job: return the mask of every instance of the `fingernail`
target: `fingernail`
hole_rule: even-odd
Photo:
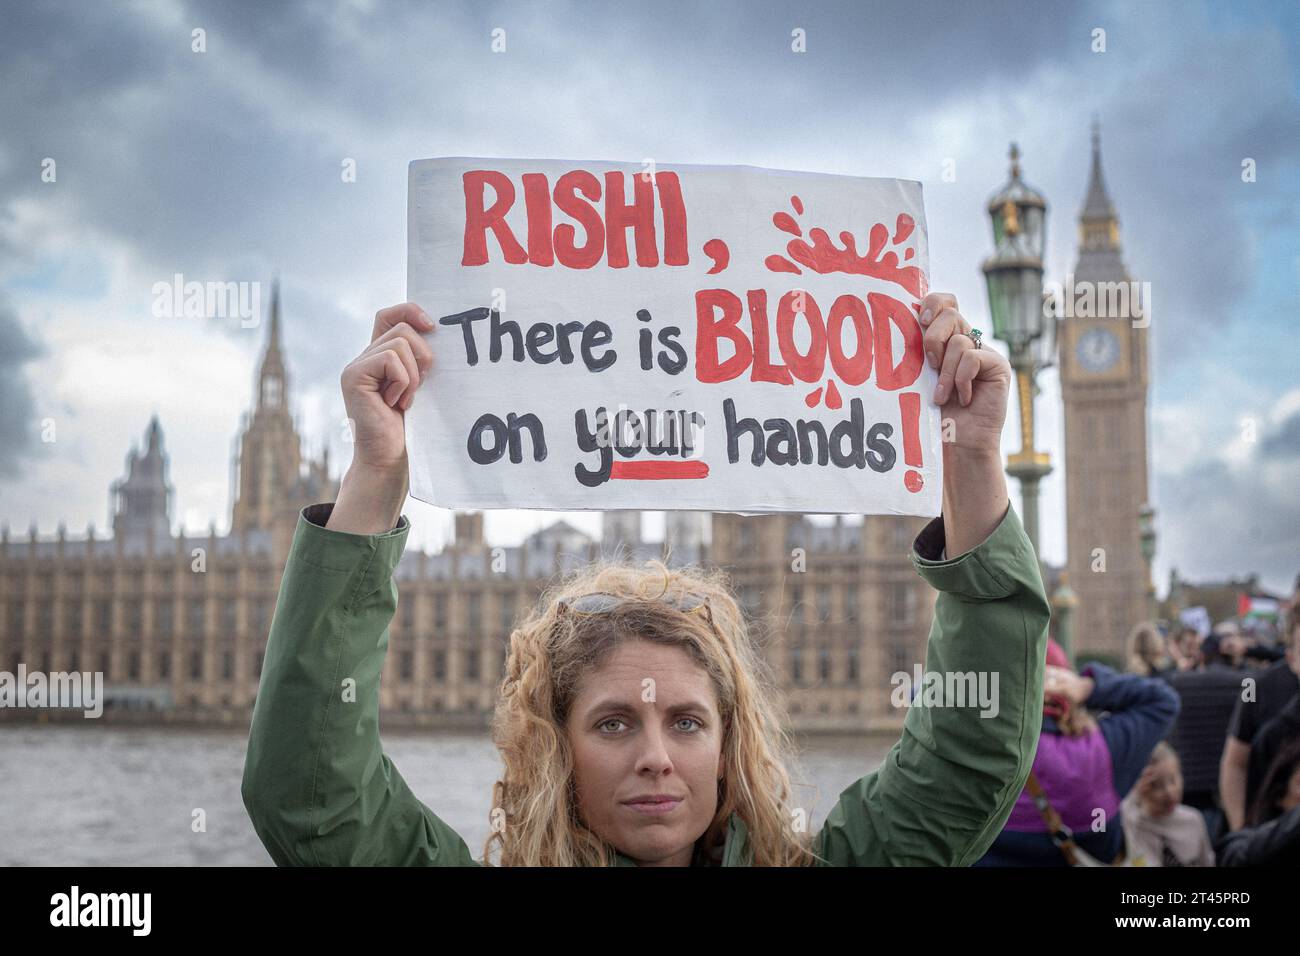
[[[939,362],[937,354],[933,351],[928,351],[927,356],[928,360],[932,367],[937,368],[939,367]]]
[[[943,404],[944,398],[944,393],[945,389],[942,383],[936,387],[934,394],[934,400],[935,404]]]
[[[933,313],[931,309],[927,308],[920,314],[920,323],[923,325],[927,325],[933,320]]]

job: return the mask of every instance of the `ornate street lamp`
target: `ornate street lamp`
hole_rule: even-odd
[[[1146,563],[1147,575],[1146,587],[1149,611],[1149,619],[1153,622],[1157,621],[1158,609],[1152,568],[1156,542],[1156,535],[1154,517],[1154,508],[1148,504],[1144,504],[1140,507],[1138,516],[1141,550]]]
[[[1058,586],[1050,598],[1052,620],[1056,622],[1056,639],[1072,663],[1074,662],[1073,641],[1074,615],[1077,609],[1079,602],[1076,594],[1069,584],[1067,570],[1061,569]]]
[[[1044,197],[1021,180],[1018,149],[1013,142],[1010,149],[1010,180],[988,201],[987,210],[992,223],[995,251],[983,264],[995,337],[1007,343],[1018,386],[1022,449],[1008,457],[1007,473],[1020,481],[1023,502],[1022,514],[1025,530],[1037,554],[1039,547],[1038,520],[1038,488],[1040,480],[1052,471],[1049,455],[1034,448],[1033,397],[1039,392],[1035,379],[1037,371],[1055,363],[1056,323],[1043,292],[1046,204]]]

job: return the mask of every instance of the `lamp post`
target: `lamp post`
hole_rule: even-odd
[[[1140,507],[1138,515],[1141,549],[1146,565],[1146,590],[1149,620],[1156,622],[1158,615],[1158,609],[1152,568],[1155,551],[1156,535],[1154,517],[1154,508],[1148,504],[1144,504]]]
[[[1060,574],[1058,586],[1050,599],[1052,617],[1056,624],[1056,639],[1073,665],[1074,660],[1073,649],[1073,627],[1074,618],[1079,602],[1076,594],[1070,586],[1068,580],[1068,571],[1063,569]]]
[[[995,250],[983,264],[995,337],[1007,344],[1016,379],[1020,410],[1021,450],[1008,456],[1007,473],[1019,480],[1022,493],[1022,515],[1025,529],[1037,555],[1039,548],[1038,497],[1039,481],[1053,470],[1048,455],[1034,448],[1033,398],[1039,392],[1035,379],[1038,370],[1055,364],[1056,319],[1047,312],[1043,289],[1046,203],[1044,197],[1021,181],[1018,149],[1013,142],[1010,151],[1010,180],[988,201],[987,210],[991,220]]]

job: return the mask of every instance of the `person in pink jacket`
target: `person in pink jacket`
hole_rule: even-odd
[[[1043,724],[1032,771],[1075,844],[1090,857],[1104,864],[1117,860],[1123,848],[1121,800],[1137,782],[1155,746],[1167,735],[1179,711],[1180,699],[1164,680],[1120,673],[1095,661],[1076,674],[1060,645],[1048,640],[1044,686]],[[1065,835],[1051,832],[1028,790],[1021,793],[1005,826],[977,866],[1063,866],[1069,863],[1055,840]]]

